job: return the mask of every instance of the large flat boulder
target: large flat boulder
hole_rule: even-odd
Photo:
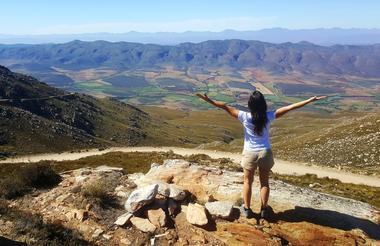
[[[213,216],[219,218],[229,219],[231,216],[233,208],[233,203],[228,201],[217,201],[213,202],[209,202],[205,204],[205,206],[209,213]]]

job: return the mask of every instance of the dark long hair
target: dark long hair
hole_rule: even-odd
[[[252,122],[254,126],[254,133],[258,135],[262,135],[263,131],[264,127],[265,128],[268,121],[266,112],[267,110],[267,106],[266,101],[262,93],[256,90],[251,94],[251,95],[248,102],[248,106],[251,112],[252,118]]]

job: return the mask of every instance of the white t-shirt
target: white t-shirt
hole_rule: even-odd
[[[241,123],[243,124],[244,128],[244,150],[254,151],[258,151],[271,148],[270,144],[269,135],[269,130],[270,124],[275,118],[275,112],[273,111],[268,111],[267,114],[268,121],[266,127],[263,128],[263,130],[262,135],[258,135],[254,133],[254,126],[252,123],[252,119],[251,114],[252,113],[239,110],[238,114],[238,118]]]

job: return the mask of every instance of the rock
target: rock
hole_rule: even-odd
[[[174,216],[175,216],[178,210],[178,206],[179,207],[176,201],[171,199],[169,199],[168,204],[168,211],[169,215],[173,217]]]
[[[70,211],[65,214],[68,220],[76,219],[82,222],[88,218],[88,211],[84,210],[73,210],[71,211]]]
[[[380,225],[380,212],[375,212],[373,213],[373,217],[372,221],[378,225]]]
[[[187,208],[186,217],[187,221],[192,224],[194,225],[203,226],[207,224],[208,224],[208,220],[205,208],[202,206],[198,204],[192,204],[190,203]]]
[[[146,205],[152,202],[157,194],[158,186],[158,184],[153,184],[133,191],[129,197],[125,204],[125,209],[130,212],[135,212],[145,205]]]
[[[293,245],[357,245],[356,242],[357,237],[352,233],[333,228],[325,227],[319,225],[313,224],[307,222],[303,222],[293,223],[286,222],[284,223],[272,225],[274,230],[278,235],[286,240]]]
[[[206,209],[207,209],[210,214],[216,217],[227,219],[231,217],[233,207],[233,203],[228,201],[218,201],[214,202],[209,202],[205,204]]]
[[[75,212],[74,211],[70,211],[66,213],[65,212],[66,219],[70,221],[70,220],[75,219]]]
[[[69,194],[64,194],[59,196],[56,198],[56,202],[61,203],[65,201],[70,195],[71,197],[71,194],[67,193]]]
[[[152,209],[145,211],[145,213],[147,217],[152,224],[158,228],[163,227],[166,225],[167,221],[167,217],[165,211],[161,208],[157,208],[159,209]]]
[[[181,211],[181,212],[186,213],[187,213],[188,206],[182,204],[180,205]]]
[[[118,217],[116,221],[113,223],[119,226],[122,226],[129,222],[129,221],[133,215],[132,213],[126,213]]]
[[[81,190],[81,185],[76,185],[74,186],[70,189],[71,194],[72,193],[79,193]]]
[[[158,190],[158,194],[162,195],[163,196],[171,198],[179,201],[185,199],[187,194],[186,193],[185,191],[178,186],[173,184],[168,184],[163,182],[159,182],[158,185],[159,185]]]
[[[116,193],[118,191],[124,191],[128,189],[123,185],[120,185],[116,187],[115,189]]]
[[[217,228],[218,234],[221,238],[225,238],[227,245],[253,245],[258,246],[277,245],[281,245],[280,243],[273,241],[264,233],[251,225],[236,223],[221,223],[217,224]],[[298,245],[303,245],[302,243]]]
[[[127,198],[130,194],[130,190],[124,186],[122,185],[120,185],[115,188],[116,196],[123,198]]]
[[[92,238],[96,238],[100,236],[100,235],[105,231],[99,228],[97,228],[92,235]]]
[[[200,244],[203,245],[207,244],[207,240],[204,234],[197,234],[193,235],[190,239],[190,241],[196,244]]]
[[[138,229],[144,232],[154,232],[156,229],[156,227],[147,219],[136,217],[132,217],[130,220],[133,225]]]
[[[122,191],[118,191],[116,194],[116,196],[123,198],[127,198],[130,194],[129,192]]]
[[[170,184],[169,187],[170,191],[169,194],[169,198],[171,198],[175,200],[180,201],[186,198],[187,195],[185,191],[178,186],[174,185],[175,184]]]
[[[133,243],[127,238],[123,238],[121,239],[120,240],[120,245],[123,245],[121,246],[126,245],[130,245]]]
[[[83,176],[79,175],[81,176],[76,176],[75,178],[75,182],[79,184],[83,183],[90,178],[87,176]]]
[[[123,168],[115,167],[105,166],[107,165],[104,165],[96,167],[94,171],[97,172],[115,172],[115,171],[119,172],[123,172]]]
[[[82,222],[88,218],[88,211],[84,210],[78,210],[76,211],[75,212],[75,218]]]
[[[109,240],[114,236],[112,234],[104,234],[101,236],[107,240]]]
[[[158,186],[158,194],[159,194],[165,197],[169,197],[170,193],[170,188],[169,184],[168,184],[164,182],[157,182]]]

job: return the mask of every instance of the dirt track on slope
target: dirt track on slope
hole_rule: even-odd
[[[165,151],[172,151],[177,154],[183,155],[200,154],[206,154],[213,158],[230,158],[235,162],[239,163],[241,159],[241,153],[236,153],[208,150],[188,148],[170,147],[114,147],[103,150],[93,149],[80,152],[69,152],[42,154],[32,155],[6,159],[0,162],[1,163],[38,162],[44,160],[52,160],[56,161],[73,160],[95,155],[101,155],[106,153],[118,151],[125,152],[142,152]],[[380,187],[380,178],[350,173],[327,167],[314,166],[286,161],[275,159],[275,165],[272,170],[277,173],[281,174],[300,175],[309,173],[311,174],[315,174],[319,177],[325,177],[334,178],[346,183],[363,184],[371,186]]]

